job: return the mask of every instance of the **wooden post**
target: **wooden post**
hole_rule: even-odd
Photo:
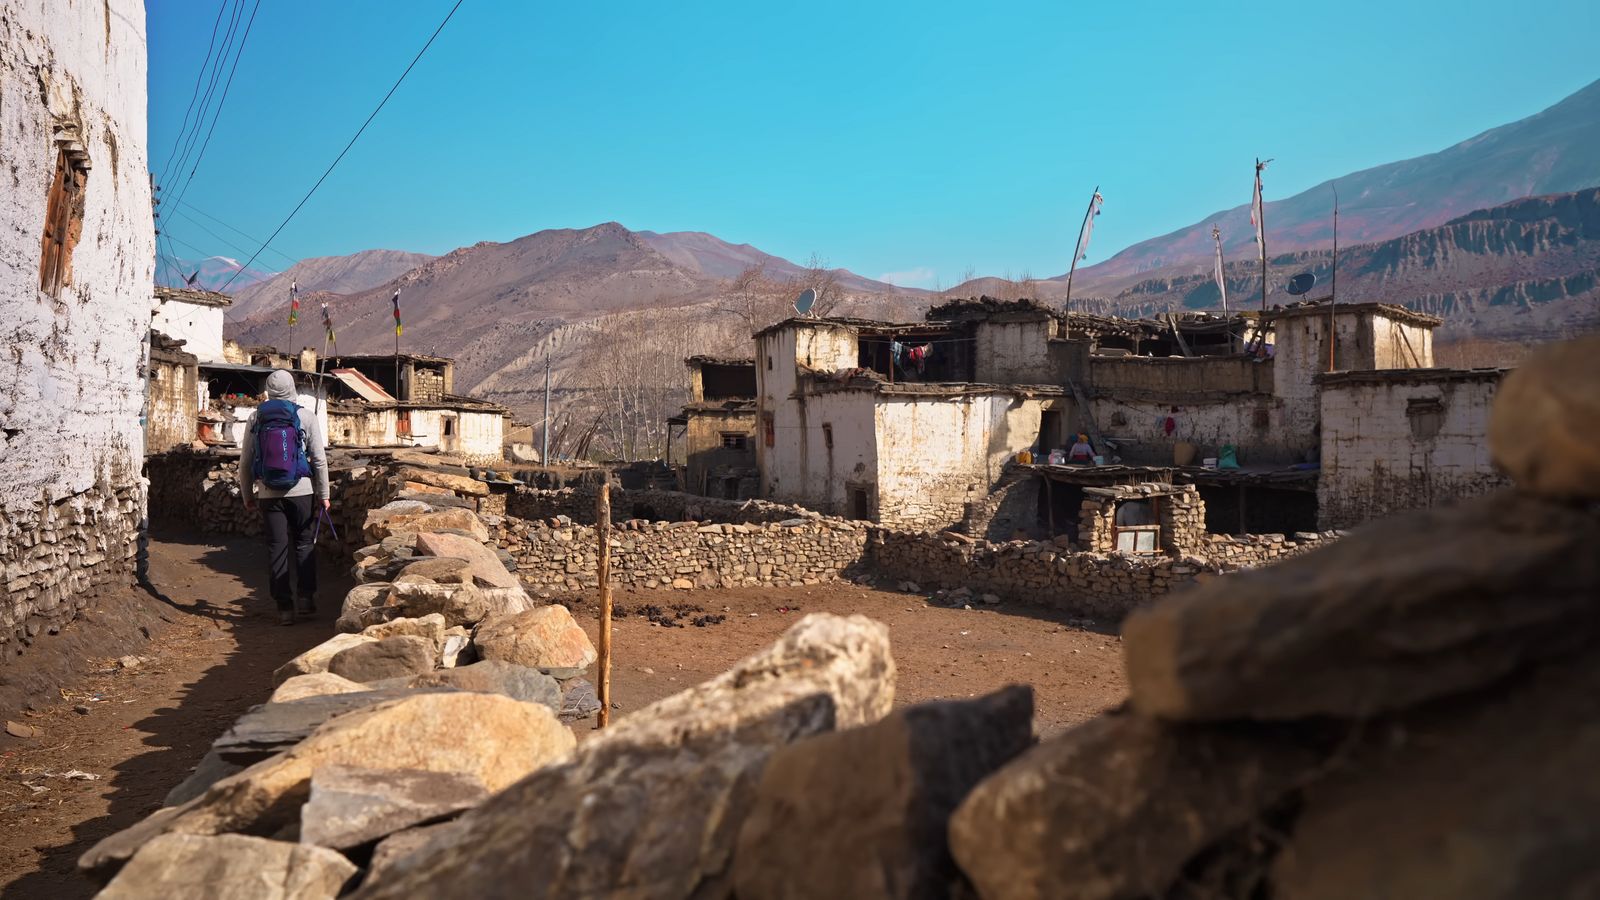
[[[609,581],[610,559],[609,543],[611,514],[609,492],[609,480],[601,483],[596,510],[596,532],[598,543],[598,576],[600,599],[599,649],[598,653],[599,675],[598,699],[600,704],[598,726],[602,728],[609,724],[611,703],[611,690],[610,667],[612,639],[612,595]]]

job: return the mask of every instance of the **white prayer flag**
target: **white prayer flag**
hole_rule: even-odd
[[[1082,227],[1074,261],[1085,259],[1095,218],[1100,214],[1100,208],[1103,202],[1103,196],[1096,190],[1093,196]]]

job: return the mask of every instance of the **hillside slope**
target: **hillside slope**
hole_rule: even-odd
[[[247,318],[265,308],[277,306],[287,309],[290,285],[296,282],[302,294],[322,291],[345,294],[358,292],[379,286],[414,268],[435,259],[432,255],[394,250],[375,249],[362,251],[346,255],[306,258],[270,278],[239,289],[235,282],[233,316],[237,318]]]

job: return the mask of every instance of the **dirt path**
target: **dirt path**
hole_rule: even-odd
[[[237,716],[270,695],[272,670],[331,634],[336,603],[349,586],[343,575],[324,566],[323,618],[291,628],[278,627],[265,597],[261,547],[254,539],[212,539],[166,535],[153,542],[151,579],[166,599],[139,598],[171,622],[140,653],[147,661],[126,669],[113,658],[90,658],[91,674],[34,711],[16,714],[15,719],[40,731],[40,737],[19,740],[0,733],[0,896],[26,898],[88,898],[94,887],[75,871],[75,859],[94,842],[152,812]],[[1019,605],[957,609],[930,606],[922,596],[873,590],[847,583],[800,588],[680,591],[618,591],[616,601],[628,614],[615,622],[614,689],[618,718],[715,675],[769,643],[805,612],[862,613],[889,625],[897,669],[897,704],[973,696],[1013,683],[1030,683],[1036,690],[1036,729],[1052,734],[1120,702],[1126,693],[1114,631]],[[578,599],[576,615],[593,638],[599,632],[595,596]],[[83,646],[64,639],[55,645],[43,640],[30,653]],[[688,623],[705,615],[717,619],[699,627]],[[658,612],[656,624],[639,613]]]
[[[897,671],[896,704],[976,696],[1016,682],[1030,684],[1035,688],[1035,728],[1042,734],[1053,734],[1121,702],[1127,692],[1121,665],[1121,644],[1113,629],[1069,621],[1068,616],[1019,605],[957,609],[929,605],[923,596],[869,589],[846,582],[808,587],[681,591],[617,591],[613,601],[631,614],[614,622],[614,698],[620,705],[617,717],[724,671],[733,663],[769,644],[800,616],[810,612],[859,613],[888,624]],[[585,595],[576,616],[594,640],[598,633],[597,597]],[[638,614],[652,605],[686,627],[662,627]],[[708,615],[724,617],[719,623],[695,627],[692,620]]]
[[[271,694],[270,673],[287,659],[331,635],[336,609],[325,608],[319,621],[279,628],[265,590],[263,550],[258,540],[203,538],[163,535],[151,544],[151,581],[166,595],[168,626],[139,652],[147,660],[133,668],[122,668],[114,658],[88,660],[89,675],[37,711],[12,717],[40,731],[39,737],[20,740],[0,733],[0,894],[7,898],[70,898],[92,896],[95,887],[74,870],[76,857],[93,843],[158,808],[167,791],[184,778],[212,742],[239,714]],[[325,607],[335,606],[350,586],[347,578],[325,563],[322,594]],[[50,653],[52,641],[43,639],[29,652]]]

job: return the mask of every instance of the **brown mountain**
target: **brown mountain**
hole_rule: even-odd
[[[1600,83],[1596,81],[1540,113],[1487,131],[1435,153],[1351,173],[1281,200],[1271,200],[1271,168],[1265,178],[1269,200],[1266,205],[1268,253],[1331,247],[1332,184],[1338,184],[1341,243],[1375,242],[1438,226],[1474,210],[1497,206],[1522,197],[1577,191],[1600,183]],[[1232,259],[1254,254],[1247,202],[1179,230],[1132,245],[1103,262],[1078,270],[1073,285],[1099,290],[1108,281],[1190,262],[1209,262],[1215,250],[1210,231],[1215,222],[1223,232],[1225,253]],[[1243,161],[1237,176],[1241,198],[1250,197],[1250,161]]]
[[[1420,230],[1389,240],[1340,247],[1338,262],[1338,293],[1340,300],[1393,302],[1445,317],[1447,333],[1500,338],[1545,338],[1600,325],[1600,187],[1581,191],[1528,198],[1470,213],[1439,226]],[[1208,263],[1167,267],[1096,303],[1126,313],[1141,314],[1170,309],[1215,309],[1221,300]],[[1318,281],[1307,297],[1325,298],[1332,290],[1333,255],[1328,249],[1276,254],[1269,261],[1267,303],[1280,304],[1297,300],[1284,290],[1290,276],[1311,271]],[[1225,269],[1232,308],[1259,308],[1261,279],[1256,262],[1230,262]]]
[[[247,318],[267,308],[286,307],[291,283],[297,283],[302,294],[322,291],[343,294],[359,292],[381,285],[408,271],[433,259],[432,255],[394,250],[374,249],[341,256],[314,257],[301,260],[281,273],[239,289],[233,294],[234,305],[230,313],[233,318]]]

